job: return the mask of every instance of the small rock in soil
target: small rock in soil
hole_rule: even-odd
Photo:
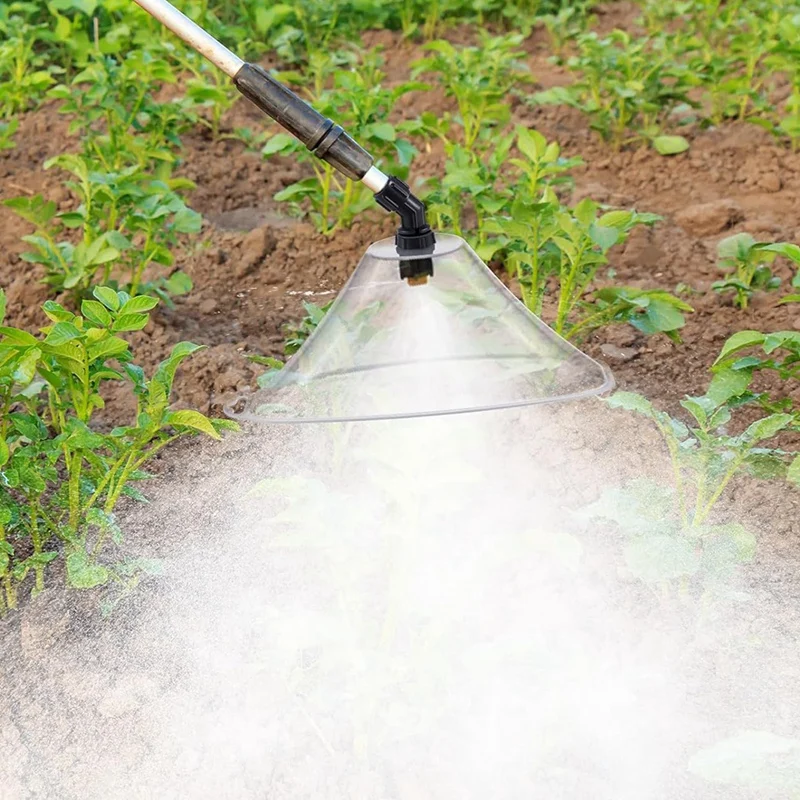
[[[613,344],[607,343],[602,345],[600,349],[602,354],[611,360],[618,361],[623,363],[631,360],[638,355],[638,351],[633,348],[621,348]]]
[[[730,199],[722,199],[722,200],[688,206],[675,214],[674,218],[676,223],[687,232],[699,236],[710,236],[720,233],[744,218],[741,206],[736,202]]]

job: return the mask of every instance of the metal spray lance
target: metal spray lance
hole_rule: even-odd
[[[401,277],[413,283],[433,273],[433,261],[429,258],[402,259],[402,256],[424,256],[434,251],[435,236],[427,221],[424,203],[412,193],[408,185],[398,178],[385,174],[375,166],[373,157],[333,121],[324,117],[258,65],[245,62],[166,0],[133,0],[143,9],[228,75],[241,93],[306,146],[312,153],[332,166],[350,180],[360,181],[373,192],[378,205],[399,215],[400,223],[395,239],[400,261]]]

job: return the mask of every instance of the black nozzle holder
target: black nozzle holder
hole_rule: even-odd
[[[233,78],[234,83],[241,93],[298,139],[313,153],[352,180],[361,180],[373,164],[373,157],[352,139],[340,126],[320,114],[308,104],[279,82],[260,66],[248,63],[243,65]]]
[[[375,196],[377,203],[385,209],[398,214],[402,220],[395,237],[398,253],[401,257],[400,270],[402,279],[415,278],[433,275],[433,261],[429,258],[416,258],[403,261],[402,255],[411,256],[433,254],[436,241],[434,233],[427,221],[424,203],[412,193],[407,184],[393,176],[389,176],[387,183]]]

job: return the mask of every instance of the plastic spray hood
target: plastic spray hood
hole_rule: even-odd
[[[462,238],[440,234],[432,258],[434,275],[416,286],[400,278],[400,260],[392,239],[373,244],[313,335],[280,371],[272,373],[264,387],[247,398],[228,414],[239,420],[277,423],[330,422],[450,414],[574,400],[608,392],[615,385],[609,371],[560,337],[513,296]]]

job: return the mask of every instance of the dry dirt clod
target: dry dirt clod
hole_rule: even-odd
[[[251,273],[258,264],[269,254],[274,251],[277,245],[277,240],[273,231],[267,226],[263,226],[252,231],[246,236],[242,244],[241,253],[236,269],[237,277],[243,277]]]
[[[674,219],[679,226],[689,233],[699,236],[711,236],[721,233],[732,225],[743,220],[744,216],[742,208],[736,201],[729,199],[722,199],[717,201],[688,206],[675,214]]]
[[[782,182],[780,176],[774,173],[767,173],[760,178],[757,185],[761,188],[768,192],[773,193],[780,191],[782,187]]]

